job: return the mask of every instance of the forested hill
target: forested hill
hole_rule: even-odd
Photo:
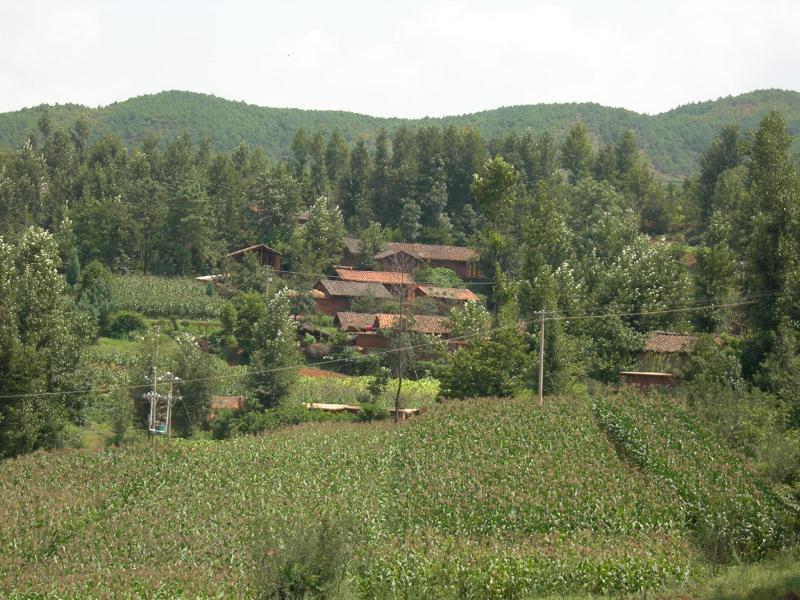
[[[583,120],[598,143],[613,143],[622,130],[633,129],[657,172],[675,176],[686,175],[694,169],[698,157],[722,126],[735,123],[744,129],[754,128],[767,111],[777,109],[784,114],[790,134],[800,134],[800,93],[792,91],[764,90],[716,100],[686,105],[658,115],[646,115],[619,108],[611,108],[592,103],[545,104],[507,107],[465,115],[419,119],[379,118],[348,112],[262,107],[192,92],[172,91],[138,97],[94,109],[74,104],[38,107],[0,114],[0,151],[18,148],[28,133],[35,130],[38,116],[47,107],[56,126],[70,126],[79,115],[85,115],[91,124],[93,136],[113,133],[129,145],[136,145],[150,132],[167,139],[186,131],[196,139],[207,137],[213,149],[230,151],[242,142],[263,147],[273,157],[287,156],[296,129],[303,127],[308,131],[341,129],[349,142],[361,135],[371,140],[382,126],[391,131],[401,124],[473,125],[487,138],[499,137],[513,129],[520,131],[531,128],[535,133],[550,129],[559,139],[576,119]]]

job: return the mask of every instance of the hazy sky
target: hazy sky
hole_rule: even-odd
[[[135,0],[0,0],[0,112],[43,103],[76,102],[94,106],[166,89],[193,90],[260,105],[349,110],[382,116],[433,116],[471,112],[505,105],[569,101],[592,101],[653,114],[689,102],[770,87],[800,90],[800,1],[757,0],[633,1],[406,1],[390,2],[304,1],[280,2]]]

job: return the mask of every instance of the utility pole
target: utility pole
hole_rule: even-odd
[[[160,338],[160,326],[156,326],[156,339],[153,368],[152,373],[152,391],[149,395],[150,405],[150,412],[148,426],[148,434],[152,443],[155,425],[157,402],[158,395],[157,390],[158,375],[157,371],[158,357],[158,349]]]
[[[544,334],[545,312],[543,309],[540,313],[540,332],[539,369],[538,389],[540,406],[543,406],[543,389],[544,367]]]

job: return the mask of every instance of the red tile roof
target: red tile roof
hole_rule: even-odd
[[[384,271],[363,271],[351,269],[336,269],[337,276],[342,280],[347,281],[367,282],[394,285],[414,285],[414,282],[410,275],[398,272]]]
[[[442,299],[456,300],[464,302],[473,301],[479,301],[479,297],[470,290],[462,288],[452,288],[423,285],[418,285],[417,290],[426,296]]]
[[[431,334],[445,334],[450,332],[449,319],[445,317],[429,315],[413,315],[412,330],[417,332]],[[393,327],[397,324],[399,316],[395,314],[379,314],[375,316],[375,325],[377,329],[385,329]]]
[[[687,334],[661,331],[656,331],[649,334],[645,342],[644,351],[655,353],[677,353],[688,354],[694,347],[698,340],[697,336]]]
[[[344,331],[374,331],[380,329],[392,328],[398,321],[398,315],[381,313],[376,314],[366,313],[340,312],[335,315],[334,322]],[[445,317],[429,315],[413,315],[411,329],[417,332],[431,334],[446,334],[450,332],[449,319]]]

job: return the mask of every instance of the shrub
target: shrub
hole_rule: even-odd
[[[143,331],[147,329],[147,324],[144,317],[139,313],[131,311],[119,311],[111,315],[105,331],[108,337],[122,339],[130,336],[131,333]]]
[[[318,522],[283,529],[283,533],[265,541],[265,548],[257,559],[256,587],[259,599],[277,599],[302,598],[306,599],[327,598],[338,595],[342,585],[349,558],[349,553],[344,533],[345,528],[337,524],[328,515],[323,515]]]

